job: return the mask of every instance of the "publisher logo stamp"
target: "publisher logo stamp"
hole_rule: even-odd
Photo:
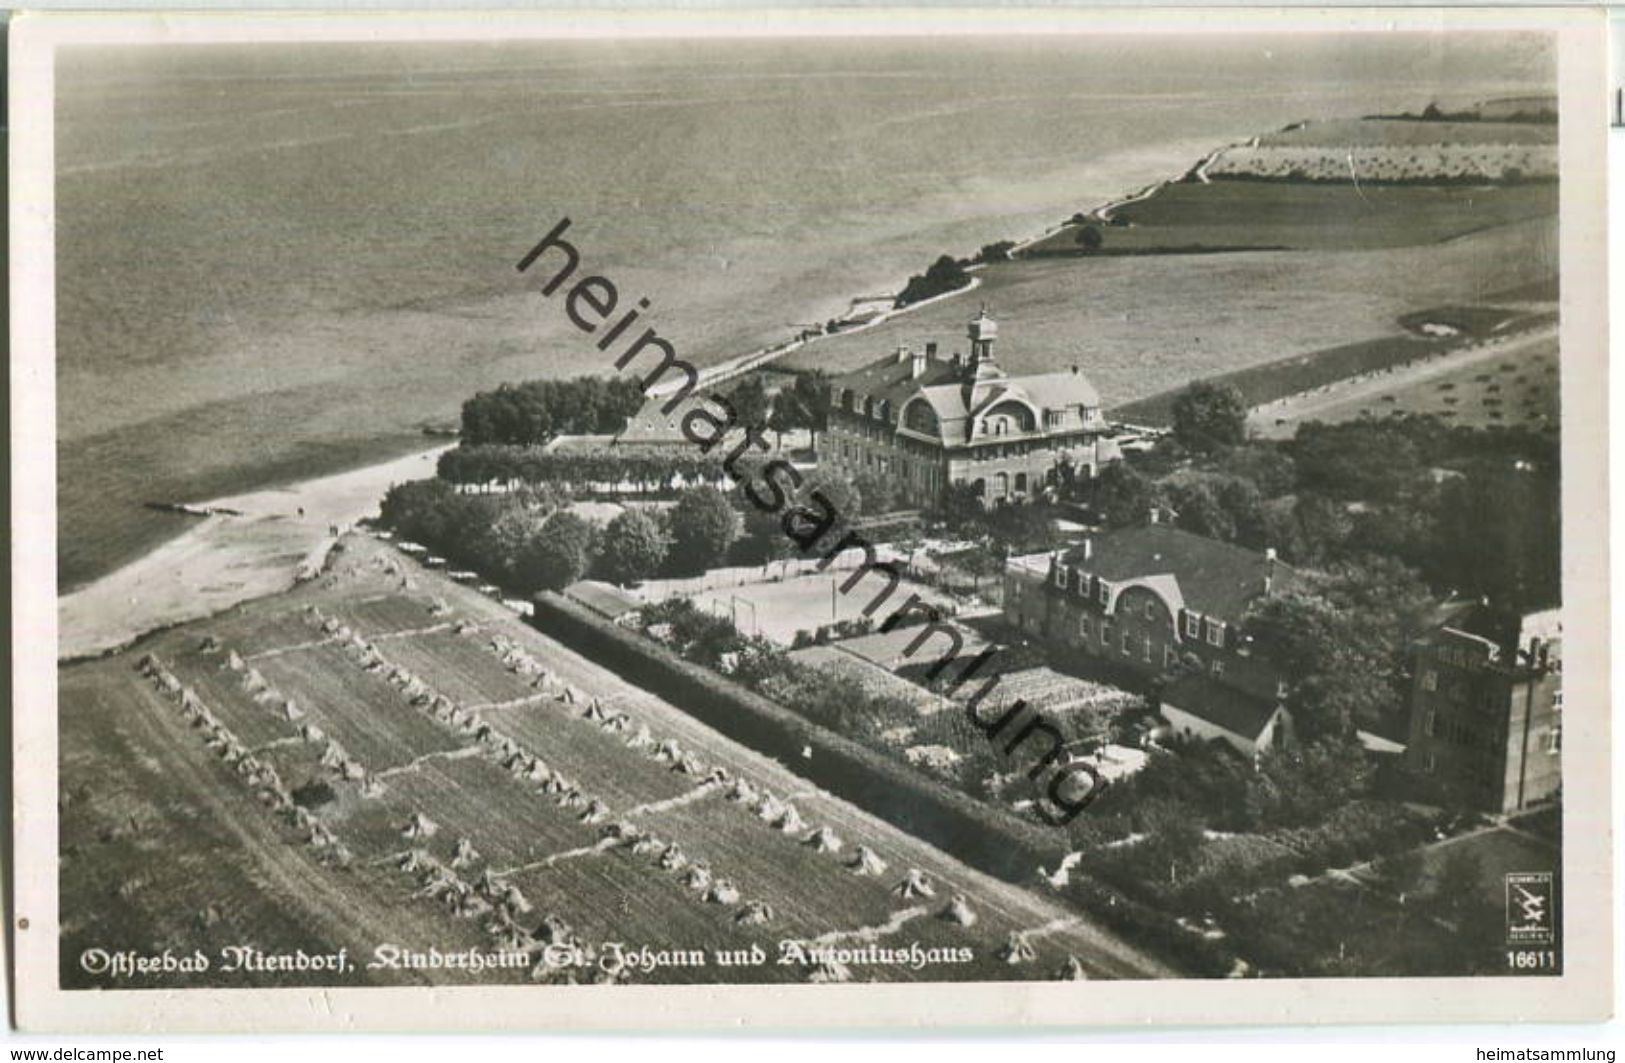
[[[1553,873],[1548,872],[1509,872],[1504,875],[1507,942],[1511,944],[1551,944],[1554,940],[1554,902]]]

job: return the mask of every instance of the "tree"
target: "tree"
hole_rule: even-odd
[[[590,566],[596,530],[586,520],[568,511],[560,511],[552,516],[543,526],[540,534],[529,543],[516,559],[513,567],[515,580],[526,594],[542,590],[558,591],[582,578]]]
[[[1247,406],[1240,392],[1230,385],[1199,381],[1188,386],[1175,400],[1172,411],[1174,438],[1189,450],[1203,454],[1213,453],[1221,448],[1240,444],[1246,440]]]
[[[764,383],[760,375],[752,373],[745,376],[727,397],[733,408],[735,424],[746,427],[766,427],[769,422],[769,410],[771,402]]]
[[[1107,465],[1094,483],[1090,506],[1104,524],[1114,528],[1143,525],[1147,522],[1152,508],[1159,500],[1157,488],[1149,479],[1125,462],[1118,461]]]
[[[624,585],[648,578],[657,572],[667,555],[668,544],[659,522],[645,510],[630,507],[610,521],[603,534],[601,542],[600,565],[605,576],[612,581]]]
[[[1406,650],[1430,599],[1415,574],[1393,559],[1368,558],[1356,563],[1341,563],[1322,576],[1298,575],[1298,585],[1290,592],[1256,600],[1244,623],[1245,633],[1289,681],[1287,701],[1298,727],[1307,738],[1346,736],[1356,728],[1379,727],[1394,720],[1404,707],[1406,679]]]
[[[725,495],[713,487],[701,486],[683,490],[669,515],[672,538],[671,557],[680,569],[687,572],[698,572],[715,566],[723,560],[737,535],[738,517]]]
[[[987,515],[981,494],[972,483],[952,482],[945,486],[940,493],[932,514],[934,518],[941,521],[953,532],[962,534],[968,532],[979,533],[985,526]]]
[[[891,513],[898,505],[896,482],[892,478],[866,471],[854,479],[853,484],[866,512],[873,514]]]
[[[1099,227],[1093,224],[1086,224],[1081,226],[1075,238],[1076,243],[1086,251],[1092,252],[1100,249],[1103,244],[1103,236]]]
[[[1172,490],[1172,504],[1177,512],[1177,526],[1193,533],[1226,542],[1234,540],[1236,533],[1235,521],[1223,504],[1213,484],[1201,480],[1174,486]]]
[[[799,397],[788,389],[776,395],[766,426],[775,433],[775,448],[782,451],[784,435],[804,426],[808,418],[806,412],[801,406]]]
[[[965,287],[972,281],[962,262],[949,255],[942,255],[928,268],[925,274],[912,276],[901,293],[895,298],[895,306],[901,307]]]
[[[990,263],[1010,260],[1016,243],[1011,240],[1000,240],[983,246],[978,253],[977,261],[984,263]]]
[[[798,373],[790,391],[802,416],[800,427],[806,428],[812,435],[812,443],[815,448],[817,434],[826,430],[831,402],[831,392],[828,374],[820,370]]]

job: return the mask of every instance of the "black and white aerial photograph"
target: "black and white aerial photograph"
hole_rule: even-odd
[[[1018,20],[881,33],[555,33],[462,39],[137,37],[56,44],[51,52],[55,554],[54,679],[54,991],[524,986],[537,1001],[576,987],[1049,982],[1084,1000],[1119,981],[1295,981],[1308,1016],[1352,983],[1561,983],[1584,927],[1566,885],[1566,745],[1607,729],[1602,677],[1564,697],[1566,536],[1577,533],[1564,381],[1599,369],[1606,347],[1571,343],[1568,209],[1597,178],[1559,165],[1579,128],[1564,111],[1560,35],[1549,27],[1123,21],[1028,33]]]

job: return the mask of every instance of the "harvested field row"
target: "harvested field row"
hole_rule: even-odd
[[[1555,181],[1558,175],[1556,145],[1431,143],[1399,146],[1341,145],[1313,146],[1290,145],[1231,148],[1209,165],[1205,173],[1212,178],[1261,178],[1274,180],[1420,184]]]

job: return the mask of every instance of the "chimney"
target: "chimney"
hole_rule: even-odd
[[[1086,562],[1092,559],[1092,535],[1083,539],[1083,557]]]
[[[960,352],[956,351],[952,355],[950,361],[952,366],[957,369],[961,366],[961,356]]]
[[[1276,548],[1270,547],[1265,549],[1265,569],[1263,593],[1267,596],[1272,592],[1274,574],[1277,558]]]
[[[938,344],[934,341],[926,342],[925,349],[926,359],[936,359]]]
[[[925,351],[913,352],[911,356],[911,368],[910,372],[911,378],[917,379],[925,373],[933,344],[928,346]]]
[[[908,344],[901,344],[896,351],[896,359],[899,364],[908,363],[911,359],[911,352]]]

